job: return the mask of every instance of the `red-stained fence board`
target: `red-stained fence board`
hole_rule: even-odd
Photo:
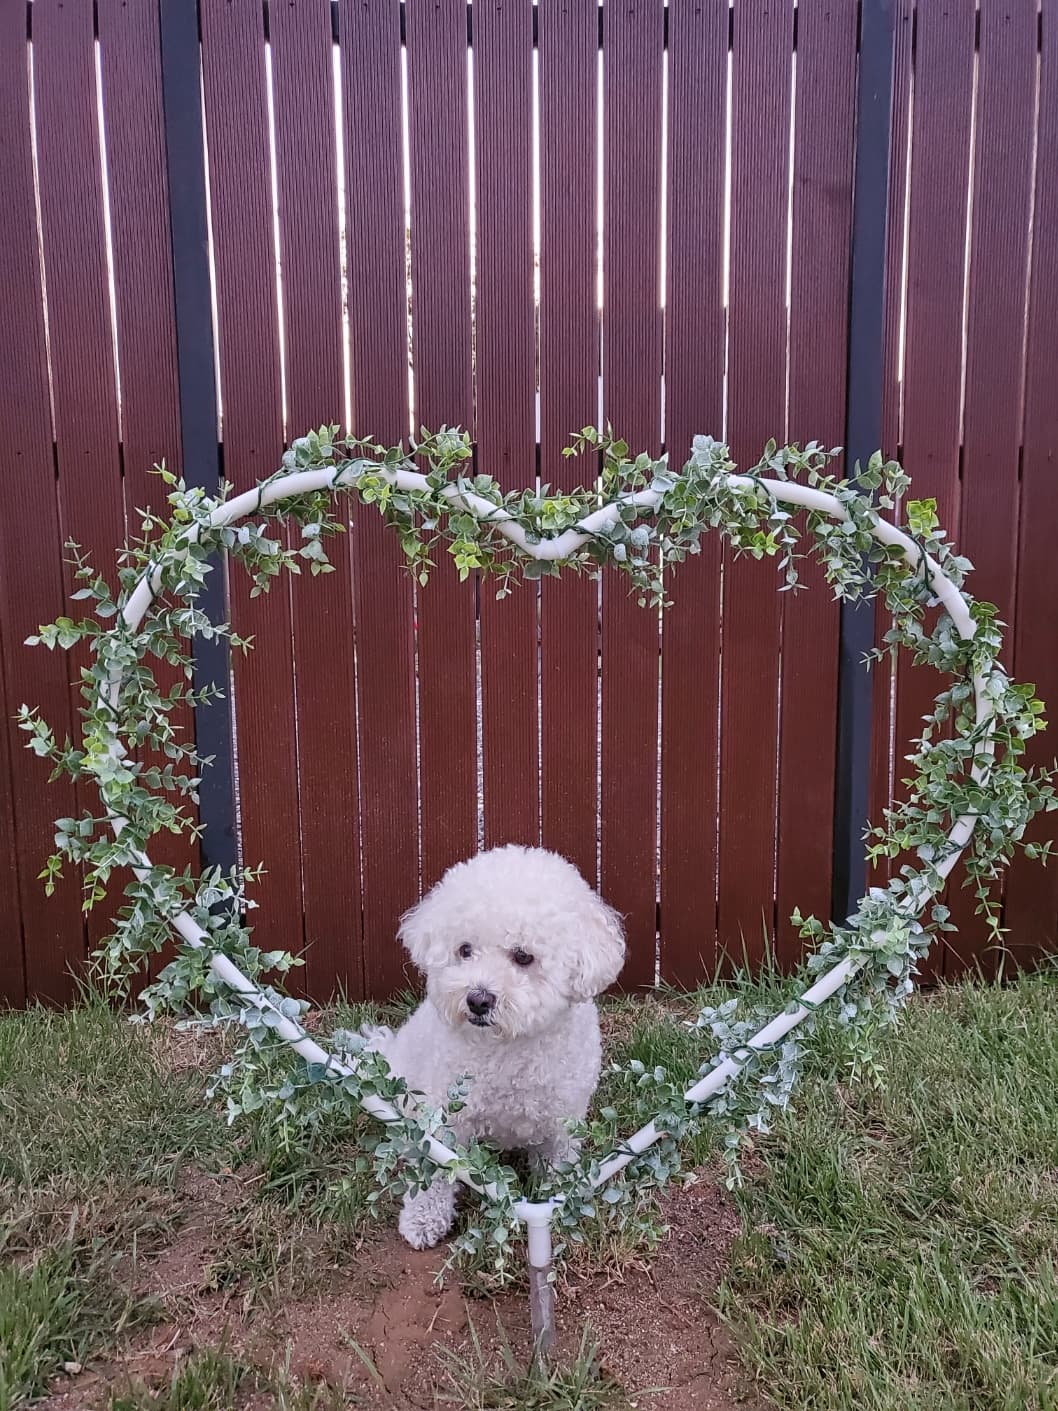
[[[25,978],[17,862],[15,805],[12,787],[9,731],[0,728],[0,906],[6,919],[3,938],[0,942],[0,1009],[22,1006],[26,999]],[[3,624],[0,618],[0,706],[9,718],[16,708],[7,693],[3,646]]]
[[[903,463],[912,481],[912,498],[936,497],[940,522],[951,533],[959,521],[960,410],[966,226],[973,86],[975,15],[973,0],[954,0],[946,6],[923,6],[917,10],[907,267],[907,297],[903,400]],[[904,655],[896,667],[895,771],[897,796],[904,795],[905,759],[942,684],[933,668],[913,666]],[[923,971],[930,977],[943,962],[936,950]]]
[[[33,8],[33,45],[40,203],[60,492],[65,532],[80,543],[110,582],[115,582],[115,555],[125,535],[118,441],[118,410],[108,285],[102,174],[100,160],[93,25],[91,7],[62,5],[61,0],[41,0]]]
[[[1024,371],[1025,310],[1033,172],[1031,158],[1036,113],[1037,11],[1035,0],[1009,0],[982,8],[980,16],[966,360],[961,515],[957,546],[975,565],[969,588],[975,597],[997,604],[1003,622],[1013,622],[1018,528],[1019,469]],[[971,889],[951,888],[952,916],[958,927],[945,953],[945,973],[954,976],[972,962],[991,970],[995,963],[986,921],[975,915],[976,900]],[[1054,239],[1054,231],[1042,228],[1043,239]]]
[[[33,6],[33,42],[39,188],[60,503],[64,536],[77,542],[113,587],[116,583],[116,553],[125,536],[113,339],[109,294],[92,7],[65,5],[59,0],[43,0]],[[88,932],[94,943],[110,930],[109,907],[98,907],[88,914]],[[97,807],[94,791],[78,791],[80,805],[88,810]],[[77,649],[71,658],[75,673],[88,663],[88,652]],[[75,587],[71,570],[66,570],[67,588]]]
[[[283,307],[288,439],[343,419],[341,287],[331,0],[289,0],[269,7],[274,91],[279,235],[284,294]],[[339,985],[353,997],[363,994],[353,594],[349,535],[343,535],[326,545],[336,572],[313,578],[306,569],[293,591],[303,901],[305,924],[307,987],[313,996],[324,999]]]
[[[724,139],[729,34],[726,7],[704,7],[682,1],[669,8],[667,227],[665,333],[665,441],[672,468],[685,465],[695,434],[722,435],[725,317],[723,305]],[[719,704],[720,545],[717,536],[705,534],[700,555],[688,557],[667,582],[671,603],[662,618],[661,844],[660,893],[661,979],[668,983],[693,987],[714,971],[716,946],[717,800],[717,743]]]
[[[603,413],[633,452],[659,452],[661,433],[660,381],[662,349],[659,299],[663,40],[662,0],[647,0],[634,9],[616,7],[605,11],[603,52],[604,90],[603,117],[604,204]],[[628,957],[621,979],[626,988],[654,983],[657,923],[656,862],[659,629],[657,610],[638,606],[625,581],[612,571],[603,580],[601,881],[604,898],[626,917]]]
[[[769,437],[781,438],[785,419],[786,369],[785,257],[788,201],[793,9],[792,0],[738,0],[733,13],[731,228],[727,435],[735,461],[743,467],[755,463]],[[722,711],[719,886],[719,945],[735,963],[758,961],[774,927],[779,665],[781,599],[768,566],[725,553],[722,611]]]
[[[416,425],[434,431],[443,423],[474,431],[471,341],[467,39],[465,5],[458,0],[439,0],[435,5],[412,3],[406,13],[408,79],[410,111],[412,319]],[[476,849],[476,667],[474,585],[460,583],[442,545],[431,581],[418,596],[418,665],[420,720],[422,885],[428,889],[450,865],[471,855]]]
[[[958,523],[961,359],[965,241],[973,80],[974,8],[971,0],[955,0],[947,6],[918,9],[914,100],[912,118],[906,326],[903,401],[903,455],[915,498],[936,497],[941,523],[949,528]],[[928,670],[917,672],[900,664],[897,752],[902,753],[911,734],[917,732],[918,718],[936,693],[934,673]]]
[[[892,102],[891,106],[884,309],[882,449],[886,457],[895,458],[900,454],[902,380],[900,374],[904,280],[903,267],[910,117],[912,44],[914,24],[914,0],[898,0],[894,7],[894,40]],[[892,795],[893,761],[892,741],[894,676],[888,654],[871,667],[874,674],[869,815],[871,823],[880,823]],[[877,605],[875,643],[880,649],[892,621],[882,604]],[[868,881],[885,883],[889,874],[889,862],[884,861],[868,870]]]
[[[1029,743],[1025,762],[1038,767],[1052,766],[1058,750],[1058,634],[1054,609],[1058,599],[1058,560],[1053,538],[1058,519],[1058,277],[1058,165],[1052,157],[1058,149],[1058,3],[1044,0],[1040,68],[1038,131],[1032,255],[1028,314],[1016,623],[1013,664],[1017,679],[1031,681],[1046,704],[1050,729]],[[1055,950],[1058,939],[1058,865],[1017,858],[1009,871],[1005,891],[1006,941],[1016,959],[1025,964],[1038,961],[1042,952]],[[1026,836],[1038,843],[1054,839],[1058,831],[1055,813],[1038,818]]]
[[[476,417],[478,469],[495,477],[505,491],[531,485],[535,477],[535,313],[533,297],[532,165],[532,0],[510,0],[502,6],[482,6],[474,10],[474,117],[476,212]],[[492,584],[483,583],[480,606],[484,838],[487,848],[508,843],[537,844],[540,833],[537,666],[539,587],[530,581],[506,599],[497,602]]]
[[[24,648],[24,638],[65,610],[61,562],[62,532],[58,515],[33,177],[25,9],[17,5],[0,7],[0,190],[0,286],[4,291],[4,335],[0,342],[0,442],[5,447],[3,478],[6,511],[0,518],[0,647],[3,653],[6,694],[1,701],[15,813],[9,841],[16,849],[21,927],[14,923],[4,943],[4,992],[8,1002],[18,1002],[22,992],[22,949],[25,945],[25,993],[59,1001],[71,997],[66,965],[84,956],[84,933],[76,875],[72,872],[49,900],[36,876],[53,847],[54,819],[74,812],[74,786],[63,779],[47,787],[48,766],[24,748],[25,737],[12,718],[22,702],[38,706],[60,740],[71,733],[68,655]]]
[[[353,422],[356,432],[392,446],[408,434],[408,338],[404,209],[402,197],[400,15],[397,0],[342,0],[339,11],[347,214],[347,259]],[[372,509],[360,510],[352,535],[357,625],[357,663],[360,728],[360,796],[365,964],[367,992],[377,998],[396,992],[404,983],[403,954],[395,936],[400,916],[418,897],[419,870],[413,586],[396,539]]]
[[[276,471],[283,451],[282,410],[275,257],[273,237],[263,14],[261,7],[204,0],[201,6],[203,80],[217,310],[225,477],[241,491]],[[234,565],[229,583],[234,630],[255,640],[252,652],[234,654],[235,706],[243,862],[268,869],[253,891],[261,909],[254,914],[256,941],[264,947],[301,951],[303,934],[290,590],[285,576],[267,594],[251,600],[248,576]]]
[[[794,124],[793,206],[789,367],[788,439],[802,445],[814,439],[831,448],[844,440],[848,289],[852,216],[853,138],[855,126],[857,7],[855,0],[801,0],[798,11],[797,79]],[[824,920],[830,915],[837,711],[839,611],[820,567],[810,559],[799,568],[805,591],[783,594],[777,876],[776,957],[787,969],[798,962],[802,944],[790,918],[795,908]]]
[[[165,485],[150,469],[162,461],[180,468],[179,400],[165,141],[163,119],[158,11],[153,6],[130,6],[122,0],[99,0],[97,11],[112,236],[118,358],[122,374],[120,415],[125,497],[130,533],[139,533],[138,510],[165,511]],[[151,841],[151,859],[182,871],[193,859],[194,845],[186,836],[176,837],[165,833]],[[179,706],[170,717],[182,740],[194,739],[192,710]],[[163,693],[183,677],[165,663],[155,663],[155,672]],[[177,798],[178,806],[193,816],[196,810],[190,800]],[[155,974],[169,954],[165,952],[151,961]],[[166,763],[161,755],[153,763]]]
[[[891,97],[884,312],[882,437],[885,454],[896,455],[901,435],[901,388],[900,371],[903,291],[903,263],[907,186],[909,174],[909,134],[911,121],[912,57],[914,30],[914,0],[894,0],[892,93]]]
[[[165,510],[166,487],[151,469],[163,459],[179,468],[179,400],[165,140],[162,103],[159,21],[152,6],[130,6],[122,0],[97,0],[115,286],[118,353],[121,370],[121,428],[125,485],[130,519],[138,509]]]
[[[573,432],[597,420],[600,352],[596,262],[597,244],[596,184],[598,8],[587,0],[567,5],[547,0],[539,7],[538,30],[540,134],[540,462],[542,483],[557,489],[574,489],[595,475],[595,463],[561,456]],[[597,880],[599,597],[597,581],[569,576],[541,583],[541,787],[543,844],[569,858],[593,886]]]

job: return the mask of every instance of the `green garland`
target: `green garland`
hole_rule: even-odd
[[[68,859],[81,869],[86,909],[104,899],[115,871],[135,867],[158,832],[198,834],[193,811],[204,761],[173,724],[173,711],[209,698],[191,687],[193,637],[224,636],[243,651],[252,644],[209,620],[198,601],[219,553],[240,561],[260,594],[283,572],[331,572],[325,541],[344,529],[335,491],[374,508],[400,538],[409,569],[424,584],[441,551],[450,555],[461,578],[487,574],[504,597],[521,581],[610,567],[625,574],[640,604],[663,607],[673,570],[715,528],[737,553],[776,558],[785,589],[799,588],[798,565],[807,552],[816,555],[837,599],[882,596],[893,621],[885,641],[949,676],[910,758],[908,793],[870,834],[870,859],[911,856],[885,888],[873,888],[843,926],[794,917],[815,948],[801,969],[805,984],[846,957],[860,965],[829,1010],[848,1034],[855,1059],[869,1068],[873,1030],[897,1014],[935,934],[953,929],[945,906],[923,902],[940,889],[952,824],[967,813],[979,820],[965,855],[967,879],[998,940],[1001,932],[991,887],[1017,848],[1045,860],[1051,846],[1023,842],[1029,820],[1057,805],[1051,772],[1024,766],[1025,744],[1045,723],[1032,687],[1013,684],[1000,666],[1001,625],[991,604],[972,603],[975,637],[963,641],[943,611],[931,627],[926,614],[935,606],[925,566],[927,552],[958,585],[970,567],[943,538],[932,501],[910,501],[903,470],[877,455],[848,481],[828,472],[836,451],[769,444],[757,465],[736,479],[726,446],[700,436],[680,473],[588,426],[566,452],[590,458],[590,486],[569,493],[503,492],[490,476],[468,474],[472,448],[465,434],[445,427],[410,446],[382,447],[323,427],[294,443],[276,476],[259,487],[256,522],[213,525],[211,518],[228,497],[212,498],[162,468],[170,515],[142,515],[142,532],[119,556],[117,595],[72,546],[77,598],[92,604],[91,617],[61,617],[28,640],[53,649],[88,644],[88,665],[82,668],[81,742],[59,741],[34,708],[19,712],[29,747],[64,775],[97,785],[105,810],[57,820],[56,851],[41,874],[50,892]],[[462,1099],[454,1089],[445,1112],[425,1112],[358,1035],[337,1032],[331,1042],[347,1069],[305,1063],[275,1037],[281,1016],[299,1024],[306,1005],[269,987],[260,1006],[236,1002],[209,970],[209,952],[184,946],[141,996],[148,1016],[207,1003],[215,1016],[239,1018],[246,1037],[214,1082],[232,1121],[264,1106],[309,1125],[337,1106],[351,1111],[372,1095],[391,1101],[402,1115],[357,1162],[375,1175],[379,1196],[420,1188],[438,1173],[426,1143],[441,1136],[492,1195],[454,1245],[456,1254],[486,1255],[503,1276],[520,1192],[513,1172],[484,1146],[456,1147],[446,1120]],[[579,1128],[580,1156],[545,1180],[538,1195],[561,1197],[560,1222],[575,1241],[586,1217],[634,1226],[644,1191],[663,1184],[679,1170],[679,1141],[705,1117],[722,1124],[735,1181],[739,1146],[789,1105],[805,1048],[791,1038],[766,1051],[746,1047],[764,1017],[729,1002],[697,1020],[721,1045],[702,1073],[730,1056],[743,1065],[739,1076],[702,1106],[690,1107],[667,1073],[630,1065],[641,1115],[667,1133],[599,1192],[599,1164],[620,1144],[616,1110],[606,1108]],[[95,955],[100,975],[119,993],[172,934],[170,920],[185,908],[248,977],[281,976],[299,962],[285,952],[258,950],[245,923],[254,872],[182,871],[156,864],[126,885],[114,932]],[[617,511],[562,560],[529,559],[513,548],[501,525],[536,546],[576,527],[605,505]],[[798,480],[839,500],[844,521],[810,509],[800,522],[767,488],[765,480]],[[922,553],[920,568],[874,538],[880,512],[901,510]],[[327,471],[325,488],[267,505],[264,493],[273,480],[307,469]],[[138,627],[128,627],[122,611],[144,581],[151,585],[150,608]],[[992,715],[986,733],[975,722],[973,679],[983,680]],[[395,471],[415,471],[416,457],[426,480],[410,489],[397,486]],[[178,684],[163,690],[154,673],[158,661],[176,669]],[[276,530],[298,525],[300,543]],[[126,821],[116,837],[109,824],[114,815]]]

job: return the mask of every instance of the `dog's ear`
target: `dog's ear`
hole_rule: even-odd
[[[616,980],[623,966],[625,957],[625,939],[621,916],[591,892],[587,905],[572,915],[567,956],[567,987],[570,998],[580,1001],[588,1000],[603,992]]]
[[[422,971],[442,964],[447,955],[449,944],[440,922],[436,897],[432,891],[402,916],[398,934],[412,961]]]

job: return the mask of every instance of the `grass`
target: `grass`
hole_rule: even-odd
[[[354,1241],[366,1191],[349,1185],[348,1153],[355,1134],[332,1125],[317,1133],[310,1153],[296,1132],[262,1121],[233,1132],[205,1097],[206,1082],[224,1050],[224,1036],[133,1026],[89,994],[80,1006],[61,1013],[41,1007],[0,1016],[0,1411],[12,1411],[43,1391],[64,1363],[79,1363],[114,1346],[128,1329],[156,1318],[157,1307],[132,1293],[137,1265],[167,1244],[182,1220],[182,1190],[187,1180],[234,1172],[245,1176],[215,1227],[216,1243],[209,1276],[215,1288],[241,1288],[246,1302],[274,1300],[304,1291]]]
[[[258,1369],[234,1357],[222,1346],[195,1352],[176,1367],[168,1382],[159,1387],[133,1384],[110,1395],[107,1411],[235,1411],[238,1407],[251,1406],[258,1411],[336,1411],[348,1404],[340,1395],[324,1385],[299,1386],[285,1372],[266,1376]]]
[[[826,1075],[837,1049],[826,1031],[796,1113],[752,1159],[748,1184],[738,1197],[745,1225],[720,1300],[747,1363],[769,1401],[795,1411],[1058,1411],[1058,983],[1044,976],[1003,988],[969,985],[917,1000],[882,1052],[883,1087],[835,1085]],[[204,1099],[205,1080],[224,1050],[224,1036],[133,1027],[89,996],[78,1009],[0,1015],[0,1411],[17,1411],[43,1392],[61,1366],[104,1356],[128,1329],[156,1318],[159,1309],[135,1293],[137,1265],[168,1243],[185,1218],[185,1182],[220,1177],[229,1196],[217,1219],[209,1280],[251,1306],[310,1292],[336,1263],[351,1264],[366,1189],[348,1179],[348,1155],[359,1133],[337,1123],[307,1134],[265,1121],[233,1131]],[[476,1411],[587,1411],[622,1405],[621,1392],[602,1374],[590,1343],[555,1370],[521,1366],[509,1348],[487,1357],[476,1341],[467,1355],[449,1359],[441,1371],[447,1403]],[[326,1411],[332,1393],[240,1361],[221,1346],[182,1361],[166,1386],[128,1386],[113,1394],[109,1411],[201,1411],[249,1405],[285,1411]],[[684,1022],[714,990],[692,997],[673,995],[608,1003],[603,1019],[611,1058],[664,1066],[683,1083],[694,1080],[704,1043]],[[646,1256],[638,1250],[593,1235],[576,1255],[578,1278]],[[736,981],[750,999],[780,1008],[789,995],[785,980]],[[623,1077],[607,1073],[598,1098],[630,1114],[634,1098]],[[688,1166],[713,1160],[712,1136],[705,1130],[687,1153]],[[323,1023],[360,1023],[362,1011],[338,1005]]]
[[[82,1006],[62,1013],[41,1008],[5,1015],[0,1026],[0,1173],[34,1186],[72,1177],[89,1186],[119,1171],[130,1180],[171,1185],[183,1162],[209,1160],[220,1149],[215,1118],[202,1104],[203,1073],[194,1068],[180,1073],[161,1063],[145,1032],[122,1021],[91,997]]]
[[[0,1034],[0,1411],[10,1411],[41,1391],[64,1362],[78,1362],[152,1315],[150,1307],[131,1296],[121,1275],[166,1238],[174,1224],[173,1188],[184,1163],[215,1161],[224,1141],[215,1118],[201,1104],[202,1075],[165,1073],[143,1035],[108,1012],[100,1003],[92,1002],[63,1014],[41,1009],[2,1017]]]
[[[762,1150],[758,1173],[739,1198],[746,1225],[724,1293],[723,1308],[740,1334],[744,1355],[778,1406],[812,1411],[1054,1411],[1058,1400],[1058,986],[1043,977],[1004,988],[963,986],[914,1003],[904,1024],[885,1045],[883,1088],[842,1089],[817,1081],[800,1096],[798,1115]]]
[[[208,1349],[189,1358],[175,1369],[167,1385],[157,1388],[132,1385],[111,1395],[108,1411],[230,1411],[248,1388],[256,1381],[253,1370],[227,1354],[223,1349]]]
[[[577,1354],[563,1365],[545,1366],[535,1360],[525,1366],[504,1340],[493,1357],[486,1354],[471,1323],[471,1351],[464,1356],[443,1350],[441,1358],[446,1386],[438,1393],[437,1404],[460,1407],[464,1411],[605,1411],[617,1411],[629,1405],[621,1389],[601,1369],[597,1350],[588,1331],[584,1331]]]
[[[65,1364],[79,1363],[107,1338],[119,1335],[136,1314],[135,1306],[103,1271],[76,1264],[69,1252],[48,1252],[26,1268],[14,1263],[0,1266],[0,1411],[10,1411],[45,1391],[49,1378]]]
[[[596,1350],[586,1334],[575,1357],[564,1367],[545,1368],[535,1362],[525,1367],[506,1344],[493,1358],[488,1355],[474,1336],[470,1356],[448,1354],[442,1358],[444,1387],[438,1390],[435,1405],[460,1407],[465,1411],[622,1411],[628,1404],[619,1389],[600,1369]],[[134,1383],[110,1394],[106,1411],[231,1411],[250,1406],[259,1411],[337,1411],[357,1402],[324,1385],[299,1385],[283,1370],[269,1375],[232,1355],[223,1346],[194,1353],[178,1365],[168,1381],[159,1387]]]

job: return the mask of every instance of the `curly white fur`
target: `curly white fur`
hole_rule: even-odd
[[[401,939],[426,980],[426,999],[398,1031],[374,1030],[369,1038],[395,1072],[434,1107],[442,1105],[454,1081],[470,1079],[465,1107],[451,1119],[456,1139],[481,1138],[503,1151],[525,1150],[534,1161],[560,1161],[571,1151],[566,1121],[585,1117],[600,1072],[601,1043],[594,997],[615,981],[624,961],[624,936],[619,916],[598,897],[569,862],[550,851],[513,845],[491,850],[451,868],[427,896],[402,919]],[[406,1198],[398,1226],[407,1242],[418,1249],[433,1246],[449,1232],[455,1214],[455,1188],[439,1177],[428,1190]]]

